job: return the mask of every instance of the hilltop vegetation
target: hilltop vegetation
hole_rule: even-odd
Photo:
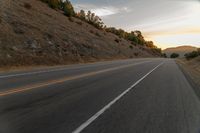
[[[185,55],[185,54],[189,53],[193,51],[196,51],[198,49],[196,47],[188,46],[180,46],[178,47],[168,48],[162,51],[168,56],[166,57],[170,57],[173,53],[175,53],[179,55],[179,57],[183,58]]]
[[[170,56],[170,58],[178,58],[180,55],[176,53],[172,53]]]
[[[82,10],[77,13],[74,10],[72,4],[68,1],[63,2],[59,0],[19,0],[15,1],[10,1],[10,4],[6,1],[0,1],[1,8],[0,17],[0,65],[1,67],[5,66],[38,65],[53,65],[85,62],[118,59],[123,59],[141,57],[159,57],[161,54],[159,49],[151,42],[146,41],[139,30],[128,33],[120,29],[108,28],[105,26],[100,18],[90,11],[86,13]]]

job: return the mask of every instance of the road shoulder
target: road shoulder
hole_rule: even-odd
[[[177,59],[176,62],[179,67],[189,82],[194,89],[194,90],[200,100],[200,80],[199,76],[200,78],[200,73],[199,69],[196,68],[194,63],[186,60],[184,59]]]

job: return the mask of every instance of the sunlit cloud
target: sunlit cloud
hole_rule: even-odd
[[[104,17],[102,16],[107,16],[121,13],[125,13],[126,12],[127,13],[131,11],[129,8],[125,7],[121,8],[121,9],[113,7],[103,7],[101,8],[92,9],[90,10],[96,14],[96,15],[100,16]]]
[[[100,6],[100,7],[95,5],[89,4],[75,4],[75,10],[77,10],[78,11],[83,9],[83,10],[87,11],[91,10],[90,11],[101,17],[112,15],[121,13],[125,12],[127,13],[131,11],[132,10],[127,7],[118,8],[113,6]]]
[[[92,9],[90,10],[96,14],[96,15],[101,16],[107,16],[111,15],[116,14],[120,11],[119,10],[113,7],[104,7],[100,8]]]

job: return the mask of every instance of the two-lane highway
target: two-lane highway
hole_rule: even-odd
[[[88,64],[66,66],[54,68],[22,72],[4,73],[0,74],[0,133],[81,133],[79,132],[88,133],[200,133],[200,102],[184,75],[173,60],[163,59],[133,59],[126,60]]]

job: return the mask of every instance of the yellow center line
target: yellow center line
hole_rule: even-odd
[[[62,83],[67,81],[74,80],[86,77],[92,76],[103,73],[111,71],[118,70],[120,69],[129,67],[145,63],[149,62],[151,61],[144,61],[146,62],[131,64],[117,67],[113,68],[110,68],[94,72],[92,72],[84,74],[68,77],[62,78],[63,79],[52,80],[42,83],[40,83],[36,84],[23,87],[10,89],[10,90],[0,92],[0,96],[5,96],[21,92],[25,92],[26,91],[35,89],[43,87],[52,85]]]

